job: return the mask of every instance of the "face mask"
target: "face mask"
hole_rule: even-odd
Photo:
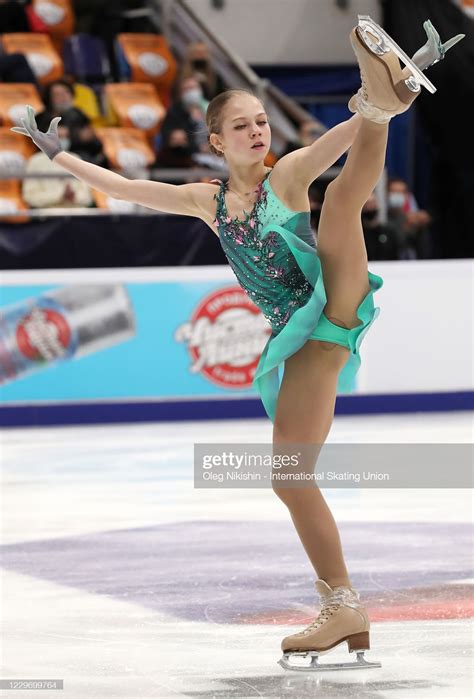
[[[203,95],[201,90],[198,88],[194,88],[186,91],[182,96],[182,102],[186,105],[199,105]]]
[[[204,70],[207,68],[208,62],[206,59],[196,59],[192,61],[192,63],[193,67],[197,70]]]
[[[70,138],[66,137],[62,137],[64,138],[59,138],[60,144],[62,149],[65,150],[69,150],[71,143],[71,142]]]
[[[390,192],[388,195],[388,203],[391,208],[403,208],[405,201],[405,195],[401,192]]]
[[[65,112],[69,109],[71,108],[72,104],[69,102],[60,102],[54,104],[54,108],[57,112],[61,114]]]
[[[376,209],[373,210],[367,211],[362,212],[362,216],[361,216],[363,221],[372,222],[378,217],[379,211]]]

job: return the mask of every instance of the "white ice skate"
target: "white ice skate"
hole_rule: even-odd
[[[422,72],[443,59],[447,51],[465,37],[462,33],[442,43],[439,34],[428,19],[423,25],[428,41],[410,58],[382,28],[367,15],[359,15],[358,24],[350,33],[350,40],[358,61],[361,74],[362,86],[350,99],[348,105],[350,111],[379,124],[386,124],[395,116],[408,110],[413,102],[420,95],[422,85],[433,94],[437,89]]]
[[[364,656],[365,650],[371,649],[369,635],[370,623],[366,612],[360,601],[357,591],[350,587],[340,586],[332,588],[323,580],[316,580],[316,586],[321,598],[321,611],[313,623],[302,632],[284,638],[282,642],[283,657],[277,662],[286,670],[305,671],[318,671],[372,668],[381,668],[380,662],[366,660]],[[352,662],[340,662],[319,664],[319,658],[344,642],[347,642],[349,652],[356,652],[356,660]]]
[[[436,93],[436,88],[424,74],[422,70],[385,31],[385,30],[367,15],[358,15],[358,21],[359,35],[371,52],[378,56],[382,56],[392,51],[409,70],[412,75],[406,80],[407,88],[417,92],[422,84],[430,93]]]

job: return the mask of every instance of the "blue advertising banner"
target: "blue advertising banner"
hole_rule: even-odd
[[[105,276],[118,278],[120,270],[106,270],[73,271],[67,283],[23,284],[4,286],[1,293],[0,359],[1,403],[172,398],[218,395],[256,395],[251,385],[257,363],[271,329],[260,312],[223,268],[222,273],[176,269],[172,272],[156,270],[154,280],[121,283]]]

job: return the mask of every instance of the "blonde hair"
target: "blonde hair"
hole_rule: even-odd
[[[208,138],[210,151],[214,154],[220,157],[224,157],[222,152],[216,149],[210,142],[210,135],[213,133],[220,134],[222,130],[223,114],[225,107],[232,98],[242,94],[249,95],[253,97],[257,97],[255,94],[248,90],[244,89],[229,89],[215,96],[208,105],[206,115],[206,123],[208,131]]]

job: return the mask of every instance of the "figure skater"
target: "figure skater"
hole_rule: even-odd
[[[59,117],[54,117],[46,134],[37,130],[32,108],[27,106],[27,120],[11,130],[31,137],[38,147],[68,172],[105,194],[165,212],[200,217],[218,237],[241,286],[269,320],[272,331],[258,364],[254,384],[273,423],[273,449],[278,452],[290,444],[323,445],[332,423],[337,389],[350,387],[360,364],[359,349],[361,341],[377,314],[372,294],[383,285],[382,278],[369,272],[360,211],[383,173],[389,120],[408,109],[424,86],[432,92],[436,89],[421,71],[443,58],[445,53],[462,35],[442,44],[434,27],[426,21],[427,43],[411,58],[371,19],[363,15],[349,36],[361,70],[362,88],[350,99],[349,108],[356,115],[326,133],[314,143],[284,156],[270,170],[263,164],[270,147],[271,132],[263,104],[250,92],[232,89],[216,96],[209,105],[206,116],[211,150],[226,159],[230,175],[226,182],[175,185],[143,180],[130,180],[62,151],[57,132]],[[358,658],[355,663],[340,663],[336,668],[378,666],[363,659],[363,651],[369,648],[369,619],[346,569],[337,525],[318,487],[291,488],[274,485],[274,490],[288,508],[297,531],[317,575],[316,587],[321,599],[321,611],[313,623],[303,631],[282,639],[283,667],[295,669],[290,661],[295,652],[311,656],[310,670],[328,667],[316,665],[318,656],[345,641]],[[327,186],[316,243],[310,225],[308,187],[350,147],[349,154],[339,175]],[[278,367],[285,366],[280,385]]]

